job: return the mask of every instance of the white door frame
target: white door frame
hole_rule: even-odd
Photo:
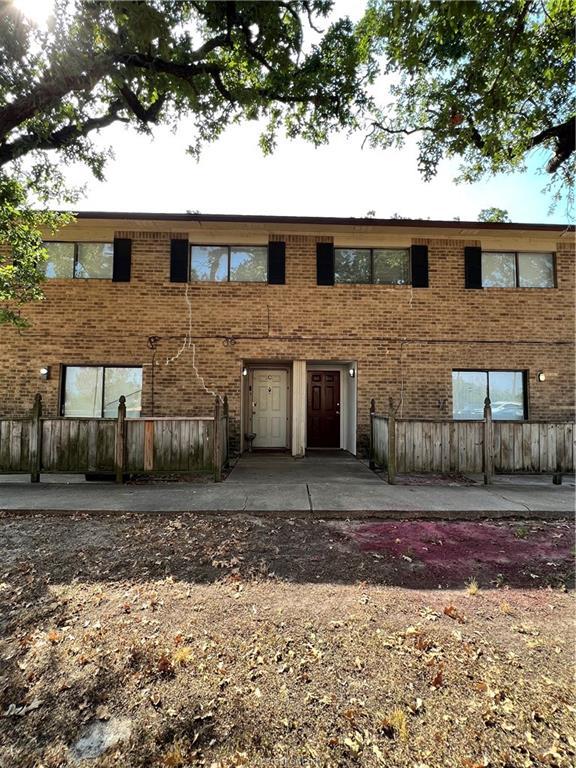
[[[320,361],[316,359],[312,361],[293,360],[293,413],[292,417],[293,429],[292,456],[304,456],[307,445],[306,427],[307,421],[307,390],[308,372],[315,370],[336,371],[340,372],[340,448],[356,456],[357,424],[357,364],[353,361],[348,362]],[[354,368],[355,374],[354,378],[349,375],[350,368]]]

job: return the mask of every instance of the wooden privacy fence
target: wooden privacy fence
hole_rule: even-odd
[[[387,468],[389,482],[394,484],[396,473],[423,472],[437,472],[484,473],[485,482],[490,483],[493,473],[553,473],[555,482],[560,482],[562,473],[574,473],[574,423],[493,421],[490,401],[486,398],[483,420],[476,421],[446,421],[397,419],[392,400],[388,416],[376,413],[375,400],[371,401],[370,424],[370,466],[378,465]]]
[[[222,480],[222,471],[229,461],[228,442],[229,432],[228,401],[216,398],[213,416],[199,417],[143,417],[139,419],[127,419],[124,395],[119,400],[117,419],[75,418],[42,418],[42,398],[37,394],[30,419],[0,419],[0,472],[30,472],[32,482],[39,482],[40,472],[93,473],[114,473],[118,482],[122,482],[126,474],[213,472],[216,481]]]

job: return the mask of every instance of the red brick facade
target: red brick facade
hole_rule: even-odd
[[[24,331],[4,327],[1,332],[0,385],[0,416],[27,414],[37,391],[43,394],[45,414],[58,415],[61,365],[114,364],[143,365],[143,413],[158,415],[199,415],[211,412],[213,397],[202,388],[199,375],[209,390],[228,395],[235,434],[239,431],[243,364],[247,361],[354,361],[357,366],[357,417],[359,446],[365,443],[371,397],[383,408],[393,396],[405,417],[450,418],[452,411],[451,371],[460,368],[528,370],[528,415],[531,420],[567,421],[574,418],[574,251],[572,234],[546,230],[498,229],[414,224],[414,228],[365,222],[360,227],[344,224],[299,225],[149,221],[79,220],[61,234],[62,240],[132,238],[132,270],[130,283],[115,283],[109,280],[47,280],[44,301],[25,308],[32,326]],[[286,284],[206,283],[175,284],[169,281],[170,237],[188,237],[191,242],[254,243],[283,239],[286,243]],[[429,287],[370,285],[316,286],[316,242],[333,239],[336,244],[362,246],[426,244],[429,249]],[[463,249],[470,244],[488,249],[556,251],[556,288],[466,290]],[[192,343],[172,363],[165,362],[177,354],[190,328]],[[48,365],[52,369],[49,381],[40,381],[39,368]],[[537,381],[537,371],[545,371],[546,381]]]

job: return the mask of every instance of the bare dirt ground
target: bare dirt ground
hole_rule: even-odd
[[[385,766],[404,768],[519,768],[533,766],[574,766],[576,751],[576,705],[572,680],[574,642],[573,527],[567,523],[515,523],[335,522],[202,517],[191,515],[5,515],[0,521],[0,767],[5,768],[76,766],[168,767]]]

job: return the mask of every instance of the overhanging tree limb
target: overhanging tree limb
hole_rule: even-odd
[[[72,92],[89,91],[97,84],[102,77],[110,71],[111,61],[108,57],[96,57],[92,64],[85,62],[82,71],[70,73],[64,66],[59,73],[51,72],[36,86],[26,95],[16,99],[0,109],[0,138],[4,138],[15,128],[27,120],[61,102],[63,98]]]
[[[81,138],[86,137],[91,132],[110,125],[115,122],[128,122],[118,114],[124,107],[124,103],[120,99],[112,104],[106,113],[98,117],[90,118],[81,123],[68,125],[49,134],[44,136],[32,133],[24,135],[12,142],[0,146],[0,166],[13,161],[34,150],[57,150],[67,146]]]

